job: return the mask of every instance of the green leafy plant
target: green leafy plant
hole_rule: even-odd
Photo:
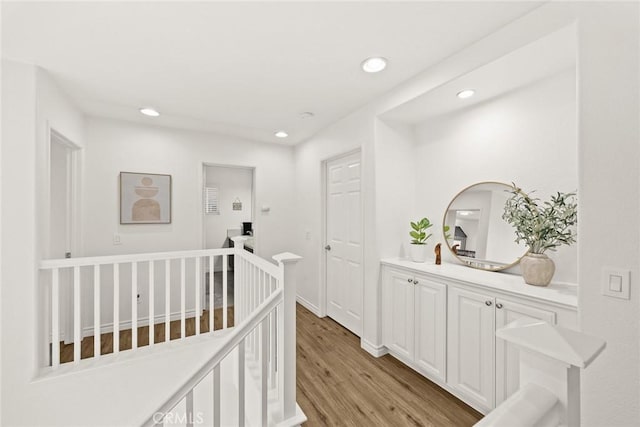
[[[555,250],[558,246],[571,244],[576,241],[577,207],[576,193],[558,193],[552,196],[550,200],[542,203],[513,184],[513,188],[509,191],[513,194],[506,202],[502,218],[510,224],[514,226],[516,234],[515,243],[524,241],[529,248],[531,253],[541,254],[548,250]]]
[[[418,221],[410,223],[412,229],[409,234],[413,238],[411,242],[413,244],[422,245],[426,244],[427,239],[432,235],[430,234],[427,235],[427,229],[433,226],[429,219],[425,217]]]
[[[450,226],[448,225],[444,225],[443,230],[444,237],[446,241],[448,241],[452,239],[452,237],[450,233],[449,234],[450,228]]]

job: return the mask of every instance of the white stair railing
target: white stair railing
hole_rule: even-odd
[[[299,425],[307,419],[296,405],[296,371],[295,266],[300,257],[289,253],[280,254],[272,257],[278,262],[277,266],[243,250],[243,238],[235,238],[235,299],[237,324],[229,334],[223,338],[224,342],[219,350],[163,404],[147,420],[145,425],[172,424],[176,419],[185,420],[187,425],[192,425],[197,414],[212,414],[211,426],[227,425],[243,426],[247,424],[264,426],[271,425]],[[237,393],[235,412],[226,411],[221,402],[221,364],[229,357],[235,357],[233,384]],[[210,378],[212,386],[205,389],[206,398],[200,400],[196,394],[197,386]],[[184,402],[184,411],[167,420],[171,413],[175,415],[176,407]],[[213,389],[213,397],[208,395]],[[200,402],[200,407],[193,402]]]
[[[580,427],[580,371],[587,368],[604,349],[606,345],[604,340],[575,331],[552,325],[543,321],[527,318],[520,318],[496,331],[496,337],[505,340],[518,348],[520,357],[520,389],[492,411],[474,426],[479,427],[553,427],[557,426]]]
[[[187,337],[187,317],[195,317],[194,334],[201,335],[201,317],[205,308],[209,309],[208,332],[214,331],[215,270],[216,260],[220,260],[222,280],[222,329],[229,327],[228,312],[228,257],[235,253],[234,248],[213,249],[158,253],[43,260],[40,265],[40,282],[45,299],[44,340],[45,364],[55,368],[60,365],[60,342],[73,343],[73,363],[81,361],[81,344],[84,337],[93,335],[93,358],[101,358],[101,334],[112,332],[113,354],[118,354],[120,350],[120,330],[131,329],[131,349],[135,350],[139,345],[138,326],[148,326],[148,346],[154,346],[156,324],[164,324],[164,342],[170,342],[171,321],[180,321],[180,340]],[[140,294],[145,294],[146,305],[139,304]],[[146,308],[147,315],[140,317],[139,306]],[[208,301],[204,282],[207,276],[209,284]]]

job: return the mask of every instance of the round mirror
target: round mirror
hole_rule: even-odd
[[[462,190],[455,196],[446,209],[443,221],[444,233],[448,247],[456,258],[470,267],[493,271],[503,270],[517,264],[522,256],[528,251],[525,243],[515,244],[515,233],[513,227],[502,218],[506,201],[512,194],[513,186],[497,182],[482,182],[470,186]]]

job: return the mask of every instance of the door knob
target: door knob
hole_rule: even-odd
[[[503,308],[503,304],[501,303],[496,303],[496,308],[500,309]]]
[[[487,300],[486,302],[485,300],[485,304],[488,306],[491,306],[492,305],[492,301],[491,300]]]
[[[414,280],[414,284],[418,284],[419,283],[418,280]]]
[[[413,279],[409,278],[408,281],[409,283],[413,283]]]
[[[329,245],[327,245],[323,248],[328,251],[332,250],[331,249],[331,246]]]

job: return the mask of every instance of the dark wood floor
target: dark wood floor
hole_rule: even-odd
[[[94,336],[84,337],[81,343],[81,359],[91,358],[94,354]],[[74,345],[73,343],[66,345],[61,342],[60,351],[60,363],[65,363],[73,361]],[[108,354],[113,352],[113,333],[106,333],[101,335],[101,355]],[[120,350],[129,350],[132,346],[132,338],[131,329],[120,330]],[[138,327],[138,347],[148,346],[149,342],[149,330],[148,326]],[[181,334],[181,320],[175,320],[170,323],[170,340],[180,339]],[[164,342],[165,338],[165,325],[162,323],[154,325],[154,343]],[[200,326],[203,333],[209,331],[209,311],[204,309],[203,314],[200,318]],[[214,330],[221,329],[223,321],[222,316],[222,308],[214,309]],[[195,335],[195,323],[194,318],[187,318],[185,324],[186,336]],[[228,326],[233,326],[233,322],[234,316],[233,307],[228,307]]]
[[[376,359],[360,348],[360,339],[328,317],[320,319],[298,304],[297,311],[297,401],[307,416],[309,421],[304,426],[352,426],[356,427],[401,426],[471,426],[480,419],[482,415],[389,355]],[[101,335],[101,354],[112,353],[112,333]],[[82,358],[93,357],[93,336],[82,340]],[[122,330],[120,334],[120,350],[131,349],[131,330]],[[73,360],[73,344],[61,346],[61,363]],[[148,327],[139,327],[138,334],[140,347],[148,345]],[[155,329],[155,343],[164,342],[164,324],[156,324]],[[171,340],[180,338],[180,321],[173,321],[171,325]],[[214,311],[214,330],[222,328],[222,308]],[[187,336],[195,334],[194,317],[186,321]],[[208,331],[208,314],[206,310],[201,318],[201,331]],[[228,312],[229,326],[233,325],[233,307]]]
[[[389,355],[376,359],[360,348],[360,339],[328,317],[320,319],[298,304],[297,313],[297,402],[308,417],[307,426],[449,426],[471,426],[480,419],[482,415]]]

